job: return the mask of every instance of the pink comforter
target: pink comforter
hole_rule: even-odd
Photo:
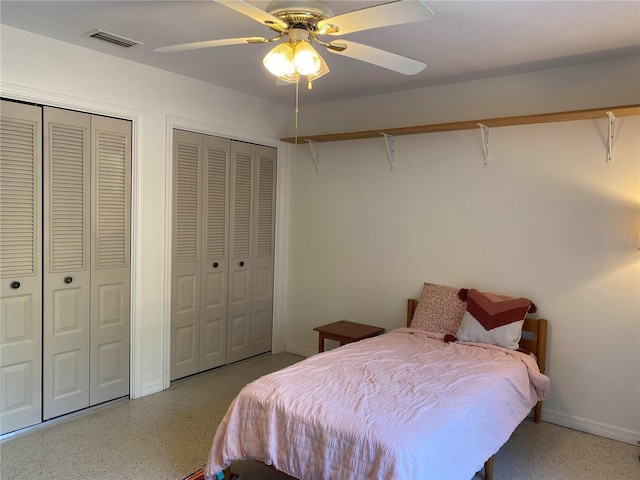
[[[204,476],[209,480],[235,460],[254,459],[274,466],[279,470],[302,480],[329,479],[470,479],[491,455],[495,454],[537,402],[548,394],[550,380],[540,373],[533,356],[483,344],[444,343],[440,335],[404,328],[314,356],[275,373],[263,377],[245,387],[233,402],[216,432]]]

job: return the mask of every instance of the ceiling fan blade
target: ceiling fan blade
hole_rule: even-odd
[[[155,52],[166,53],[170,53],[191,50],[214,47],[221,46],[242,44],[249,43],[262,43],[269,42],[268,39],[261,37],[243,37],[239,38],[231,38],[187,43],[167,46],[157,47],[153,49]]]
[[[285,22],[263,10],[248,3],[242,0],[213,0],[220,4],[230,8],[251,18],[279,32],[287,31],[288,26]]]
[[[426,4],[419,0],[399,0],[392,2],[349,12],[322,20],[318,24],[318,34],[341,35],[371,29],[428,20],[434,17],[433,11]]]
[[[352,58],[388,69],[406,75],[413,75],[418,73],[426,68],[426,63],[407,57],[373,47],[349,41],[340,40],[329,44],[328,49],[330,52]]]

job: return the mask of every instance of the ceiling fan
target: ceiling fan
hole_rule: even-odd
[[[156,52],[177,52],[205,48],[248,43],[271,43],[283,40],[265,56],[263,62],[266,68],[279,79],[291,83],[297,83],[302,75],[307,78],[311,87],[311,81],[329,73],[325,60],[313,49],[312,42],[324,47],[330,52],[376,65],[406,75],[415,75],[427,67],[424,62],[366,45],[346,40],[324,42],[319,36],[338,36],[371,29],[428,20],[434,16],[431,10],[422,0],[398,0],[361,9],[334,16],[330,7],[321,1],[307,0],[275,0],[270,2],[265,11],[243,0],[213,0],[267,26],[278,34],[272,38],[258,37],[230,38],[195,42],[154,48]]]

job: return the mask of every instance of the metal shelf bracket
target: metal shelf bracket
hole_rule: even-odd
[[[319,171],[319,143],[315,141],[311,140],[305,140],[308,142],[314,162],[316,169],[316,173],[320,172]]]
[[[478,123],[476,124],[481,128],[481,132],[483,149],[484,156],[483,167],[488,167],[489,143],[490,128],[484,124]]]
[[[390,169],[393,173],[395,165],[395,137],[391,135],[385,133],[381,133],[384,138],[387,150],[390,165]]]
[[[606,113],[608,117],[608,137],[607,154],[606,163],[609,164],[613,163],[613,156],[612,152],[613,148],[614,132],[614,124],[615,116],[612,111],[607,111]]]

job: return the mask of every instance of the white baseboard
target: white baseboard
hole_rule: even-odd
[[[306,357],[309,357],[318,353],[316,350],[306,348],[294,345],[288,344],[284,344],[284,350],[285,352],[294,354]]]
[[[547,422],[566,427],[619,441],[636,445],[640,439],[640,432],[630,430],[597,422],[579,417],[575,417],[558,412],[550,411],[543,406],[542,420]]]

